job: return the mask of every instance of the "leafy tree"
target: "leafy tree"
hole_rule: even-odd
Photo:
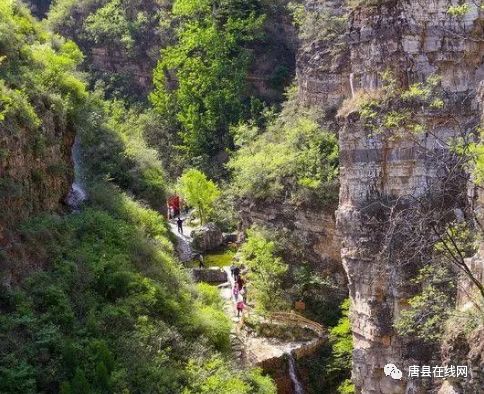
[[[173,13],[180,23],[177,33],[177,43],[163,50],[162,55],[154,74],[155,89],[150,99],[159,112],[179,125],[182,142],[182,149],[189,158],[199,158],[205,170],[213,170],[210,159],[231,145],[231,138],[228,132],[230,125],[236,123],[242,118],[244,110],[243,98],[247,71],[250,59],[249,52],[243,48],[257,36],[264,20],[259,14],[258,0],[246,2],[235,0],[216,1],[212,0],[175,0],[173,7]]]
[[[444,265],[440,266],[430,265],[420,270],[419,275],[412,281],[416,284],[422,286],[422,291],[409,300],[409,309],[403,310],[396,324],[397,330],[403,335],[417,337],[427,342],[434,342],[440,339],[443,333],[445,323],[450,316],[452,307],[455,303],[455,275]]]
[[[179,179],[177,183],[177,187],[181,194],[188,204],[196,209],[201,224],[205,223],[209,217],[214,207],[214,203],[220,195],[220,191],[215,183],[207,178],[205,174],[198,170],[194,169],[189,169]]]
[[[231,129],[240,148],[232,157],[228,164],[233,176],[232,187],[236,196],[245,197],[252,199],[271,199],[290,198],[298,202],[304,201],[313,203],[335,201],[337,196],[338,161],[339,154],[336,135],[321,129],[315,119],[317,116],[311,108],[294,108],[290,98],[280,115],[270,123],[266,130],[261,130],[254,125],[243,124],[238,127]]]
[[[248,238],[247,242],[241,247],[242,259],[249,269],[250,290],[253,294],[256,302],[256,307],[262,311],[275,311],[287,308],[287,303],[283,286],[283,278],[288,269],[288,265],[283,262],[281,258],[275,256],[275,242],[267,240],[262,231],[256,228],[252,228],[247,231]]]

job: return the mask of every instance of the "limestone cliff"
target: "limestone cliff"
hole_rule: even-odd
[[[242,220],[242,227],[247,228],[253,224],[267,227],[277,232],[280,237],[287,239],[284,250],[285,260],[295,263],[306,261],[312,265],[314,269],[322,274],[331,276],[342,289],[346,284],[346,278],[342,269],[340,257],[340,240],[337,234],[334,212],[334,206],[316,210],[312,208],[297,206],[287,202],[273,202],[265,204],[245,201],[240,207],[240,216]]]
[[[44,109],[42,115],[42,131],[33,131],[23,127],[16,128],[16,133],[12,134],[5,122],[0,125],[0,247],[5,229],[9,228],[27,218],[43,212],[51,212],[61,210],[73,180],[73,169],[71,157],[71,148],[73,144],[75,134],[72,126],[63,124],[50,110]]]
[[[354,335],[353,376],[358,393],[390,393],[419,392],[418,381],[407,381],[405,368],[411,363],[431,362],[432,356],[421,344],[407,342],[395,334],[393,325],[409,297],[417,290],[408,284],[408,280],[418,266],[401,269],[390,259],[381,257],[381,237],[385,235],[368,226],[367,207],[370,202],[378,200],[415,198],[426,193],[439,175],[439,160],[428,160],[428,155],[441,154],[446,141],[459,133],[469,133],[474,129],[478,119],[475,99],[478,83],[484,76],[483,55],[483,12],[476,3],[469,2],[469,11],[461,17],[452,17],[446,10],[456,2],[446,0],[416,1],[393,1],[363,2],[349,13],[346,28],[335,40],[342,45],[336,53],[324,38],[307,42],[298,59],[298,71],[301,99],[317,104],[327,111],[342,103],[345,98],[379,90],[384,84],[383,72],[390,71],[395,79],[395,89],[405,89],[417,82],[423,82],[433,74],[441,75],[444,107],[437,111],[421,111],[419,120],[427,132],[411,138],[388,138],[384,135],[372,135],[366,124],[351,108],[340,121],[339,133],[341,154],[340,199],[338,211],[338,226],[342,239],[342,260],[348,276],[350,294],[352,301],[352,326]],[[383,365],[395,361],[405,371],[402,381],[395,381],[384,375]],[[333,13],[339,11],[341,2],[318,2],[320,7],[333,5]],[[372,215],[386,215],[382,210]]]

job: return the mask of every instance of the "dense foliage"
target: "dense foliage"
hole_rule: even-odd
[[[250,291],[252,299],[255,301],[256,307],[259,311],[278,311],[286,309],[288,305],[282,284],[284,274],[288,271],[288,266],[275,253],[275,242],[268,240],[261,229],[253,228],[247,232],[248,238],[246,243],[242,246],[241,251],[242,262],[249,268],[248,278],[250,282]]]
[[[338,147],[336,135],[323,130],[315,120],[316,116],[311,109],[298,107],[291,95],[281,114],[272,121],[267,128],[262,130],[254,124],[243,124],[233,129],[235,141],[240,148],[235,152],[228,165],[233,174],[233,186],[235,195],[252,199],[273,199],[290,198],[296,203],[311,201],[312,204],[333,202],[337,196],[338,156]]]
[[[45,33],[33,19],[26,8],[16,1],[9,0],[0,3],[0,119],[4,130],[14,134],[19,127],[30,129],[33,138],[33,142],[43,140],[43,125],[40,116],[47,109],[53,112],[60,124],[66,125],[75,121],[75,108],[86,99],[87,93],[84,84],[75,76],[74,71],[78,63],[84,57],[75,44],[60,37]]]
[[[18,246],[19,250],[45,259],[49,269],[31,275],[17,290],[1,289],[0,391],[7,393],[19,392],[60,391],[64,393],[94,392],[181,392],[183,387],[225,387],[227,376],[237,385],[251,387],[249,382],[258,381],[267,390],[250,392],[270,392],[271,382],[255,373],[246,379],[232,371],[212,351],[227,351],[230,325],[220,308],[220,300],[205,288],[197,300],[197,289],[189,287],[189,281],[171,256],[172,251],[163,220],[154,212],[144,208],[114,190],[92,190],[92,207],[77,215],[39,218],[25,225],[21,235],[26,241]],[[205,382],[207,375],[192,376],[193,368],[208,368],[204,361],[209,356],[213,362],[225,365]]]
[[[205,171],[213,174],[217,169],[212,159],[226,148],[232,146],[228,128],[241,119],[248,108],[243,98],[249,61],[249,52],[244,48],[244,44],[251,42],[257,35],[261,28],[263,20],[260,14],[260,6],[257,0],[246,2],[237,0],[215,1],[175,0],[172,12],[178,21],[177,42],[162,51],[162,55],[154,74],[155,90],[151,96],[151,100],[160,113],[169,118],[179,126],[182,150],[193,164],[201,165]]]
[[[355,393],[355,388],[350,379],[351,373],[351,365],[353,344],[352,343],[351,325],[349,317],[350,300],[348,299],[341,304],[341,317],[336,325],[330,330],[329,341],[328,345],[322,348],[321,351],[312,358],[302,361],[302,366],[307,367],[309,374],[309,380],[314,392],[318,392],[320,387],[324,387],[327,392],[336,392],[342,394]]]
[[[165,182],[161,164],[155,152],[147,146],[144,137],[149,118],[119,101],[103,101],[103,92],[88,93],[74,68],[82,56],[75,44],[50,34],[31,18],[25,8],[15,1],[0,2],[0,48],[5,55],[0,63],[1,91],[1,128],[10,136],[21,128],[28,130],[34,141],[42,137],[44,128],[67,124],[78,133],[83,150],[82,180],[90,198],[81,212],[64,216],[48,215],[31,219],[18,229],[15,240],[6,250],[0,249],[2,271],[15,272],[16,279],[6,279],[0,287],[0,393],[60,392],[65,393],[170,393],[229,392],[231,387],[244,388],[233,392],[274,393],[273,383],[256,371],[234,371],[227,359],[230,324],[220,307],[220,300],[213,291],[195,286],[175,259],[164,218],[134,199],[142,199],[155,208],[164,202]],[[46,124],[42,117],[47,108],[54,113],[54,124]],[[45,144],[38,144],[39,153],[45,148]]]
[[[196,211],[201,224],[204,224],[211,216],[214,208],[214,204],[220,194],[220,192],[216,184],[205,176],[205,174],[195,169],[191,169],[184,172],[177,182],[177,188],[183,198],[189,206],[195,208]]]
[[[55,31],[76,41],[86,56],[83,66],[88,72],[88,79],[92,86],[97,82],[101,82],[109,96],[132,101],[144,101],[151,86],[151,73],[159,56],[159,50],[171,40],[170,14],[171,0],[55,0],[48,14],[48,24]]]
[[[156,150],[148,146],[145,137],[146,130],[150,127],[151,121],[150,113],[127,107],[122,101],[103,101],[101,92],[90,95],[86,105],[81,110],[83,121],[77,128],[82,147],[81,154],[81,160],[84,164],[83,169],[86,173],[84,181],[89,182],[101,180],[109,180],[148,204],[153,208],[163,209],[165,205],[166,176],[163,165]]]

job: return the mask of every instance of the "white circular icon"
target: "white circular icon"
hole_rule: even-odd
[[[403,375],[401,370],[399,370],[395,364],[391,363],[384,365],[384,372],[386,376],[391,376],[392,379],[399,380],[401,379]]]

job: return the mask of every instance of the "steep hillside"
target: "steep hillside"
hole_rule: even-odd
[[[73,43],[60,38],[45,34],[29,15],[27,10],[19,6],[11,6],[9,2],[1,4],[0,45],[1,56],[0,67],[0,154],[0,239],[6,227],[14,225],[24,219],[40,212],[60,211],[73,179],[71,156],[71,148],[74,141],[75,125],[78,119],[76,109],[86,98],[87,94],[83,83],[76,79],[74,70],[78,62],[82,60],[82,54]]]
[[[195,285],[175,258],[165,218],[136,199],[142,199],[154,205],[164,200],[163,172],[155,151],[147,147],[139,130],[143,122],[120,102],[104,102],[102,92],[88,93],[75,71],[82,54],[75,45],[49,33],[31,18],[25,7],[15,1],[0,4],[1,92],[0,128],[2,139],[2,186],[20,187],[18,195],[3,194],[1,223],[10,230],[0,246],[0,393],[105,393],[109,392],[196,393],[204,392],[274,393],[274,384],[257,370],[237,370],[232,367],[228,354],[230,322],[219,308],[218,294]],[[69,190],[74,173],[70,154],[75,132],[84,153],[75,157],[81,170],[74,175],[90,197],[73,212],[59,210],[60,200]]]

